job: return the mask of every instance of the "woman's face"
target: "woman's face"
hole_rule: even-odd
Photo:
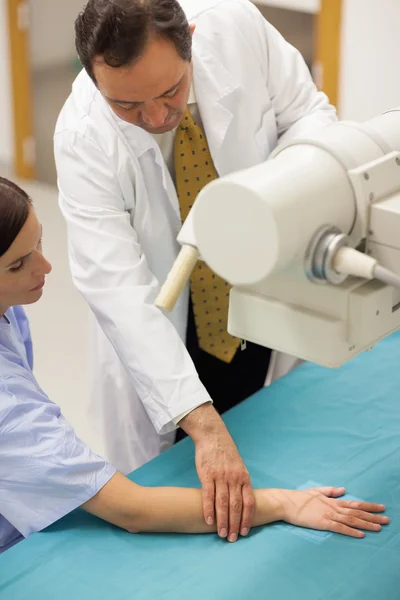
[[[42,229],[33,209],[31,208],[27,221],[17,237],[6,253],[0,257],[0,315],[4,313],[10,306],[30,304],[37,302],[41,296],[46,276],[51,270],[51,265],[43,256],[41,243]]]

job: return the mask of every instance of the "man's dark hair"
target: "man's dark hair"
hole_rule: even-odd
[[[0,176],[0,256],[4,255],[10,247],[27,221],[32,204],[29,197],[18,185]]]
[[[93,70],[93,59],[98,56],[102,57],[107,65],[114,67],[123,67],[132,64],[141,57],[150,38],[155,35],[161,35],[173,42],[181,58],[186,61],[190,61],[192,54],[192,41],[190,29],[185,13],[177,0],[89,0],[75,22],[76,49],[81,62],[91,78],[95,81]]]

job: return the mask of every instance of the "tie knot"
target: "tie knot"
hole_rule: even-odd
[[[190,112],[189,108],[186,108],[181,121],[180,123],[180,127],[182,131],[184,131],[195,126],[196,126],[196,122],[195,122],[191,113]]]

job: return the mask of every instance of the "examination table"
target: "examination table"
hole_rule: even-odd
[[[250,471],[254,487],[299,488],[313,482],[323,485],[346,486],[349,496],[386,504],[391,523],[379,533],[368,533],[360,540],[323,532],[313,532],[280,523],[253,530],[249,536],[232,545],[213,535],[131,535],[80,511],[76,511],[41,533],[34,535],[0,556],[0,600],[180,600],[186,598],[193,600],[350,600],[400,600],[400,336],[397,332],[339,370],[328,370],[307,363],[228,413],[226,422]],[[132,474],[132,480],[145,485],[198,486],[192,441],[187,439]]]

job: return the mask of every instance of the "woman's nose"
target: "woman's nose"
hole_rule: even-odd
[[[43,255],[39,252],[37,254],[37,263],[35,266],[35,270],[38,274],[43,275],[47,275],[51,272],[52,268],[52,266]]]

